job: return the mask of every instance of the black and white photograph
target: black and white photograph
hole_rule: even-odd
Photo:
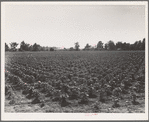
[[[148,120],[148,1],[131,1],[123,2],[119,1],[95,2],[79,2],[75,1],[51,2],[19,2],[1,2],[1,89],[1,114],[2,120],[75,120]]]

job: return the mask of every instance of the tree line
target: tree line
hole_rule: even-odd
[[[145,50],[145,38],[143,38],[143,40],[136,41],[134,44],[132,44],[124,42],[124,43],[119,41],[119,42],[116,43],[116,44],[111,40],[104,44],[102,41],[99,41],[96,46],[92,46],[87,43],[85,47],[82,49],[83,51],[90,50]],[[20,44],[20,46],[18,50],[19,51],[52,51],[56,50],[56,47],[51,47],[45,46],[47,47],[42,46],[38,45],[40,44],[34,43],[34,45],[31,45],[22,41]],[[10,46],[10,48],[6,42],[5,45],[5,51],[17,51],[17,49],[18,43],[16,42],[12,42],[11,41]],[[63,49],[60,50],[71,51],[78,51],[80,50],[79,46],[80,48],[79,42],[76,42],[74,47],[71,47],[68,49],[65,48]]]
[[[96,44],[98,45],[94,47],[90,47],[92,46],[88,44],[87,43],[84,49],[82,50],[92,50],[90,49],[97,50],[145,50],[145,38],[141,41],[142,40],[137,41],[133,44],[128,43],[124,42],[125,43],[119,42],[116,43],[116,44],[111,40],[104,44],[104,43],[101,42],[103,41],[100,41]]]
[[[40,46],[39,44],[35,43],[32,45],[29,44],[24,42],[23,40],[20,44],[20,46],[17,50],[18,43],[16,42],[11,42],[10,44],[10,48],[6,42],[5,45],[5,51],[54,51],[54,48],[50,47],[46,46],[48,47]]]

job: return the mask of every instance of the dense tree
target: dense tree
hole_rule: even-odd
[[[42,48],[41,46],[41,51],[48,51],[49,49],[49,47],[47,46],[45,47],[44,45]]]
[[[75,50],[78,51],[80,46],[78,42],[76,42],[75,45]]]
[[[54,51],[54,48],[50,48],[50,51]]]
[[[67,49],[65,48],[62,50],[67,51]]]
[[[40,51],[40,45],[39,45],[35,43],[33,46],[33,51]]]
[[[75,49],[72,47],[70,47],[69,51],[73,51]]]
[[[5,43],[5,51],[9,51],[9,45],[8,47],[7,43]]]
[[[117,50],[118,48],[122,48],[122,42],[117,42],[116,45]]]
[[[122,49],[125,50],[127,50],[127,45],[125,41],[122,45]]]
[[[102,49],[103,47],[103,45],[102,41],[99,41],[97,45],[97,49]]]
[[[134,49],[137,50],[141,50],[141,44],[142,46],[141,41],[140,39],[140,41],[136,41],[134,44]]]
[[[84,49],[85,50],[89,50],[91,46],[87,43]]]
[[[28,51],[29,51],[30,47],[30,45],[26,43],[23,41],[22,41],[20,45],[20,49],[18,50],[20,50],[23,51],[21,50]]]
[[[142,44],[140,39],[138,42],[137,40],[134,44],[134,49],[137,50],[141,50],[142,46],[141,48]]]
[[[139,40],[138,45],[138,49],[141,50],[142,48],[142,44],[141,40]]]
[[[116,47],[117,49],[120,48],[123,50],[145,50],[145,37],[142,41],[141,43],[141,40],[134,42],[134,44],[132,44],[124,42],[125,43],[118,42],[116,43]]]
[[[129,50],[130,50],[130,43],[126,43],[126,49]]]
[[[114,42],[110,40],[111,41],[109,41],[104,45],[104,49],[107,50],[145,50],[145,39],[144,37],[142,41],[140,40],[133,43],[135,44],[125,43],[127,42],[121,43],[123,42],[117,42],[115,45]],[[51,48],[47,46],[45,48],[43,45],[43,47],[36,43],[34,45],[30,45],[26,43],[23,40],[20,44],[19,52],[20,51],[46,51],[50,50],[51,52],[54,48],[54,50],[59,50],[59,48],[53,47],[52,47],[53,49],[51,49]],[[92,47],[92,46],[87,43],[83,50],[99,50],[103,49],[103,45],[102,41],[99,41],[97,45],[97,46]],[[14,51],[18,50],[16,48],[18,45],[19,44],[15,42],[11,42],[10,45],[10,49],[9,47],[5,42],[5,51]],[[73,51],[74,50],[78,51],[80,46],[78,42],[75,43],[75,48],[71,47],[69,48],[71,49],[67,49],[70,51]],[[67,50],[66,48],[62,49],[65,50]]]
[[[18,45],[19,44],[15,42],[11,42],[10,45],[11,47],[11,51],[16,51],[17,49],[16,48]]]
[[[25,50],[25,42],[23,40],[20,45],[20,49],[18,50],[22,51]]]
[[[145,37],[142,42],[142,50],[145,50]]]
[[[29,51],[33,51],[33,46],[31,45],[30,44]]]
[[[110,40],[107,44],[108,44],[108,49],[111,50],[115,50],[116,48],[116,47],[113,41]]]
[[[130,50],[134,50],[134,45],[132,44],[130,44]]]

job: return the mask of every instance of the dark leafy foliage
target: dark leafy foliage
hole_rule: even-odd
[[[45,97],[50,97],[52,101],[59,101],[61,106],[66,106],[70,104],[68,100],[77,100],[79,104],[88,104],[92,98],[98,99],[99,102],[104,102],[108,101],[111,96],[115,97],[118,99],[123,99],[123,94],[135,93],[144,93],[145,87],[145,56],[144,52],[95,52],[91,53],[81,52],[73,51],[75,52],[56,52],[50,53],[24,53],[20,54],[6,55],[7,63],[6,61],[5,70],[6,84],[5,91],[5,95],[13,96],[12,95],[11,85],[16,90],[21,90],[24,95],[29,99],[33,99],[32,103],[41,103],[41,106],[43,106],[42,101]],[[132,102],[135,103],[137,98],[132,94]],[[114,107],[118,107],[118,102],[116,99],[114,102]]]

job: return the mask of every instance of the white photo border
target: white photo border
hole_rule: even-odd
[[[1,119],[6,121],[13,121],[24,120],[29,121],[27,120],[38,121],[42,121],[51,120],[49,121],[56,120],[68,120],[84,120],[95,120],[120,120],[148,120],[148,2],[146,1],[141,1],[119,2],[108,2],[110,1],[104,2],[100,1],[96,2],[66,2],[62,1],[64,2],[1,2],[1,15],[2,19],[1,24],[2,25],[1,28],[2,33],[1,40]],[[145,7],[145,21],[146,33],[145,40],[146,38],[145,57],[145,80],[146,78],[145,83],[145,113],[99,113],[98,115],[94,116],[85,116],[85,113],[5,113],[4,110],[4,101],[5,97],[4,95],[5,77],[4,73],[5,57],[4,45],[5,43],[5,5],[9,5],[7,4],[18,5],[23,4],[27,5],[34,4],[32,5],[38,4],[43,5],[41,4],[58,5],[144,5]]]

